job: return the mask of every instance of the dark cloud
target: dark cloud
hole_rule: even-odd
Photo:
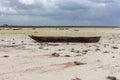
[[[58,5],[60,9],[65,10],[69,10],[73,11],[76,10],[89,9],[89,7],[84,4],[82,4],[72,1],[65,1],[63,2],[63,1],[56,4]]]
[[[97,2],[103,2],[108,3],[115,2],[115,0],[92,0],[90,1]]]
[[[120,22],[120,10],[119,12],[120,6],[120,1],[118,0],[0,0],[0,24],[8,23],[11,24],[19,24],[41,25],[120,25],[119,20]]]

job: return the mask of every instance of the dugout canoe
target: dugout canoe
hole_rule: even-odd
[[[48,37],[44,36],[46,37],[42,36],[35,36],[29,35],[29,37],[30,37],[34,40],[38,42],[72,42],[85,43],[94,43],[99,42],[99,41],[101,37],[100,36],[90,37],[68,37],[64,36],[60,37],[55,37],[51,36],[50,38],[50,36]]]

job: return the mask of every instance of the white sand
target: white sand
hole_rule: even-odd
[[[68,43],[70,44],[64,43],[35,43],[35,41],[31,39],[26,35],[20,34],[0,34],[0,80],[71,80],[76,78],[80,78],[82,80],[107,80],[106,77],[109,76],[114,76],[118,79],[120,79],[120,33],[120,29],[105,29],[101,28],[103,29],[90,29],[90,31],[85,29],[79,31],[78,33],[82,31],[86,34],[91,35],[89,33],[96,35],[101,35],[102,37],[99,43]],[[79,61],[87,64],[81,65],[76,65],[72,62]],[[51,54],[54,53],[59,53],[61,57],[52,57]],[[70,55],[72,57],[63,57],[66,55]],[[115,49],[111,47],[118,47],[118,49]],[[72,53],[71,51],[74,47],[74,51]],[[88,50],[88,53],[83,51]],[[56,47],[55,44],[59,44]],[[3,57],[7,55],[9,57]],[[96,50],[96,49],[101,49],[97,51]],[[75,52],[79,51],[79,53]],[[1,31],[4,32],[5,30]],[[25,41],[23,42],[20,41]],[[78,56],[75,55],[80,55]]]

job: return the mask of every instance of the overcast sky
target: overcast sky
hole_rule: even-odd
[[[98,26],[104,25],[105,26],[120,26],[120,0],[0,0],[0,25],[4,24],[15,25],[76,25],[80,26],[84,25],[85,26],[89,26],[93,25]]]

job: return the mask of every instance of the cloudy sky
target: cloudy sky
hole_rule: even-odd
[[[120,0],[0,0],[0,25],[4,24],[15,25],[72,25],[89,26],[93,25],[98,26],[104,25],[105,26],[120,26]]]

